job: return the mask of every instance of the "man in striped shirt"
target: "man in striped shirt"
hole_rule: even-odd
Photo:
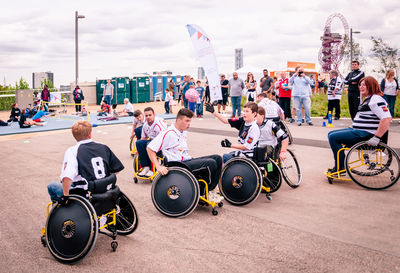
[[[338,171],[336,166],[339,164],[339,170],[344,170],[344,151],[341,151],[339,155],[339,162],[336,163],[337,153],[343,146],[350,147],[362,141],[368,140],[367,143],[372,146],[377,146],[381,140],[381,139],[387,132],[389,128],[391,119],[391,115],[388,109],[388,106],[382,95],[378,82],[372,76],[368,76],[360,80],[359,88],[363,101],[360,105],[353,122],[353,128],[340,129],[329,132],[328,135],[329,143],[333,152],[335,162],[335,166],[327,171],[332,173]]]
[[[328,91],[328,108],[327,115],[323,118],[327,120],[329,112],[333,113],[333,109],[335,109],[335,120],[339,120],[340,118],[340,104],[342,92],[342,87],[343,83],[341,77],[340,79],[339,74],[336,70],[332,70],[329,72],[331,80],[329,84]]]

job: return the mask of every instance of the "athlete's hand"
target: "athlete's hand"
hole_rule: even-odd
[[[282,161],[284,161],[286,158],[286,151],[281,151],[279,156]]]
[[[368,140],[367,143],[368,145],[376,147],[374,146],[377,146],[380,142],[380,138],[376,136],[374,136]]]
[[[70,197],[66,196],[63,195],[59,197],[57,201],[59,205],[64,206],[67,204],[68,200],[68,198]]]
[[[221,141],[221,146],[224,147],[230,148],[232,143],[227,139],[225,139]]]
[[[214,111],[214,107],[211,103],[207,103],[206,106],[206,111],[211,112],[209,113],[214,113],[215,109]]]
[[[164,166],[161,166],[157,168],[157,170],[160,174],[161,172],[161,175],[165,175],[168,174],[168,168]]]

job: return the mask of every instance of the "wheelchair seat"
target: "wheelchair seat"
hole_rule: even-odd
[[[114,188],[116,184],[117,178],[116,180],[116,176],[114,173],[104,178],[95,180],[93,181],[88,181],[88,191],[92,193],[93,194],[105,193],[107,191]]]

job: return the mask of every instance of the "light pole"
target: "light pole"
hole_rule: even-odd
[[[362,32],[358,31],[353,31],[351,27],[350,29],[350,66],[351,70],[350,71],[352,70],[352,64],[351,66],[353,59],[353,42],[352,35],[355,34],[359,34]]]
[[[75,14],[75,66],[76,74],[75,81],[75,85],[78,85],[78,77],[79,73],[78,72],[78,19],[82,19],[86,17],[83,15],[78,15],[78,11],[76,11]]]

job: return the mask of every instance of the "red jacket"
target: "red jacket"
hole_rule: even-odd
[[[289,85],[289,80],[287,77],[286,79],[282,80],[284,79],[279,79],[279,97],[285,97],[290,98],[291,96],[291,89],[289,89],[285,90],[284,84]]]

